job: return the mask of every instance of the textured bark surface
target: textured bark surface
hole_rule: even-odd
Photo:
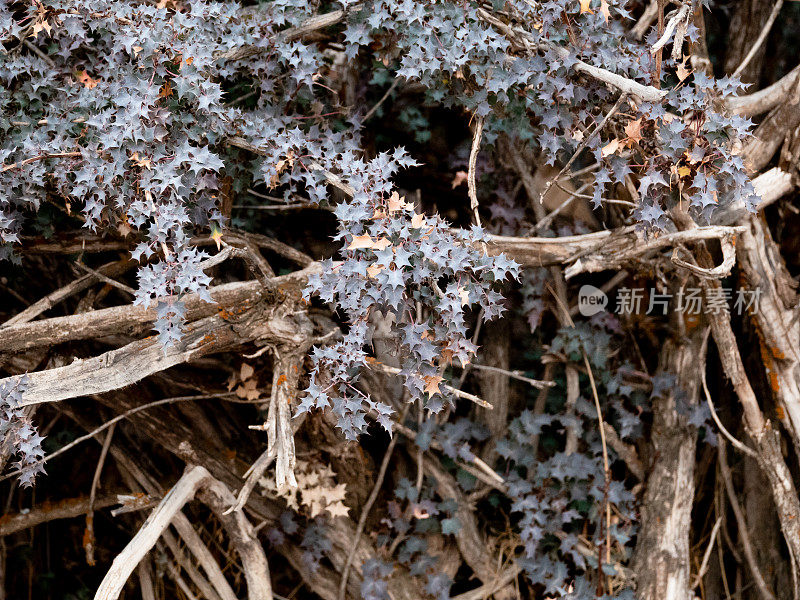
[[[666,341],[659,362],[659,375],[675,376],[674,385],[654,399],[652,443],[654,459],[648,470],[649,474],[642,503],[642,523],[633,560],[638,596],[641,600],[690,600],[693,596],[689,587],[691,566],[689,552],[692,508],[694,497],[694,476],[697,433],[695,428],[688,426],[676,407],[676,401],[696,406],[699,397],[700,381],[700,369],[704,364],[702,331],[694,331],[684,339]]]
[[[733,73],[748,53],[768,19],[775,0],[740,0],[734,4],[734,10],[730,26],[730,31],[724,67],[726,73]],[[742,71],[740,77],[743,82],[750,83],[758,83],[766,51],[766,44],[762,44],[748,64]]]
[[[755,460],[749,457],[744,457],[742,470],[744,489],[744,500],[742,507],[746,515],[748,532],[759,569],[767,584],[779,600],[792,598],[791,587],[791,577],[787,566],[780,553],[782,542],[780,528],[776,515],[775,506],[769,491],[769,483]],[[745,591],[745,597],[754,600],[762,599],[757,589]]]
[[[490,411],[475,408],[473,412],[488,428],[492,440],[487,446],[488,451],[492,452],[495,441],[507,435],[509,410],[511,401],[509,380],[508,376],[500,372],[486,371],[478,371],[480,397],[491,403],[494,408]],[[509,360],[510,330],[508,320],[502,318],[485,325],[483,337],[484,343],[481,352],[481,364],[505,370],[509,370]]]

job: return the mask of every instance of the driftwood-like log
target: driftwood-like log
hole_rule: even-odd
[[[190,500],[194,497],[198,489],[213,479],[204,467],[193,467],[187,471],[165,496],[124,550],[116,557],[110,569],[101,583],[95,595],[95,600],[116,600],[130,575],[142,559],[154,546],[163,532],[169,525],[175,515]]]
[[[80,314],[41,320],[7,327],[0,330],[0,353],[18,352],[38,347],[51,346],[70,341],[93,339],[116,334],[139,335],[151,329],[156,319],[155,307],[145,308],[140,305],[123,305]],[[219,314],[223,317],[252,305],[260,299],[265,292],[260,281],[243,281],[211,287],[210,294],[215,303],[208,303],[195,294],[190,294],[181,299],[185,304],[187,322]],[[275,295],[295,293],[304,286],[308,276],[319,271],[320,263],[313,263],[304,269],[270,280],[270,294]]]
[[[203,497],[221,520],[240,555],[248,586],[248,600],[272,600],[272,594],[267,561],[262,547],[255,539],[252,527],[241,512],[228,516],[223,515],[224,506],[233,502],[234,498],[230,490],[215,478],[203,466],[195,466],[188,469],[175,485],[169,491],[126,547],[116,558],[95,594],[95,600],[116,600],[130,575],[142,559],[153,547],[184,505],[202,491]]]
[[[226,350],[256,340],[275,343],[306,344],[306,334],[310,327],[302,313],[295,315],[274,315],[260,305],[231,320],[222,315],[205,318],[188,325],[180,342],[165,349],[155,337],[134,342],[91,359],[77,360],[69,365],[28,374],[28,387],[23,394],[22,405],[26,406],[111,391],[129,386],[153,374],[212,353]]]

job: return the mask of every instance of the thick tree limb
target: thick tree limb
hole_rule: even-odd
[[[55,504],[48,502],[43,503],[26,512],[3,516],[0,520],[0,537],[30,528],[40,524],[60,519],[75,518],[86,514],[89,509],[90,501],[88,497],[65,499]],[[105,508],[119,503],[118,497],[115,493],[94,499],[94,510]]]
[[[95,600],[116,600],[130,575],[145,555],[150,551],[176,514],[185,504],[193,498],[199,489],[213,479],[208,471],[202,467],[193,467],[185,472],[178,482],[174,485],[152,513],[128,545],[114,560],[112,566],[101,583],[95,595]]]
[[[348,11],[357,11],[361,7],[360,3],[352,6],[347,10],[338,10],[315,16],[310,18],[297,27],[290,28],[280,33],[276,36],[278,41],[291,41],[300,38],[313,32],[336,24],[343,20]],[[246,46],[236,47],[215,57],[219,60],[241,60],[262,54],[269,51],[273,48],[274,42],[267,46]]]
[[[11,326],[29,322],[36,317],[64,300],[87,289],[95,284],[104,277],[116,277],[127,271],[134,265],[133,261],[126,260],[109,263],[100,267],[96,273],[85,275],[74,280],[65,286],[49,294],[14,316],[0,326],[0,330]]]
[[[206,545],[200,537],[189,520],[182,511],[178,511],[172,521],[172,525],[178,534],[204,571],[211,585],[222,600],[237,600],[236,596],[217,562]]]
[[[455,536],[459,550],[464,560],[485,585],[498,579],[496,560],[489,551],[489,547],[486,540],[479,532],[476,516],[466,499],[458,488],[457,484],[451,476],[435,464],[436,460],[425,460],[425,470],[435,479],[439,496],[444,499],[452,498],[457,500],[458,508],[456,514],[461,526]]]
[[[157,408],[153,411],[142,411],[131,416],[131,420],[138,433],[177,457],[189,463],[201,465],[229,488],[241,486],[241,478],[212,446],[196,427],[190,428],[174,418],[174,414],[162,408]],[[318,572],[312,572],[304,561],[302,553],[296,546],[290,544],[278,548],[313,591],[327,600],[337,600],[336,592],[339,576],[323,567]],[[355,525],[351,519],[339,517],[330,522],[327,535],[332,547],[326,554],[336,572],[340,573],[353,544]],[[422,584],[403,569],[396,569],[388,583],[392,600],[418,600],[416,592]],[[355,568],[348,585],[348,596],[358,597],[362,580],[361,565],[366,561],[380,556],[370,540],[362,538],[357,547],[354,563]],[[277,520],[284,509],[279,503],[271,501],[262,495],[255,494],[249,497],[247,511],[261,519],[271,522]],[[129,394],[120,393],[106,394],[98,398],[106,405],[119,413],[128,410],[136,404]],[[231,497],[225,509],[236,500]],[[164,428],[164,422],[170,422],[170,427]]]
[[[730,324],[730,317],[726,306],[720,313],[708,315],[723,367],[738,397],[743,410],[745,428],[754,441],[758,461],[770,484],[782,531],[790,553],[793,571],[797,574],[800,570],[800,503],[794,483],[781,451],[779,434],[763,416],[758,401],[746,375],[735,337]],[[700,279],[700,283],[706,292],[713,288],[720,289],[720,282]],[[794,577],[794,597],[800,596],[797,577]]]
[[[180,479],[169,491],[126,547],[116,558],[95,594],[95,600],[116,600],[129,576],[144,556],[154,545],[184,505],[201,492],[204,500],[221,520],[240,556],[248,585],[248,600],[272,600],[272,594],[266,557],[262,548],[255,539],[252,527],[242,513],[223,515],[224,506],[235,501],[232,493],[202,466],[195,466],[188,469]]]
[[[677,231],[648,239],[635,227],[631,226],[612,231],[603,231],[584,235],[553,238],[522,238],[490,236],[489,252],[495,254],[504,253],[526,267],[548,266],[563,263],[571,263],[566,270],[567,279],[584,272],[596,272],[609,269],[621,268],[631,260],[640,260],[678,244],[683,244],[703,240],[718,239],[741,232],[741,227],[713,226],[698,228],[689,232]]]
[[[782,102],[787,96],[795,82],[800,69],[800,65],[789,74],[771,86],[747,96],[725,98],[723,108],[745,116],[753,116],[768,111]],[[660,102],[667,92],[650,85],[645,85],[607,70],[589,64],[581,60],[575,60],[573,66],[575,70],[622,92],[649,102]],[[511,27],[496,16],[479,7],[477,12],[481,18],[502,32],[519,48],[529,51],[534,51],[539,48],[545,48],[554,51],[561,59],[570,56],[571,52],[566,48],[536,41],[530,33],[520,27]]]
[[[750,314],[757,327],[762,347],[762,354],[770,381],[770,387],[785,415],[783,421],[793,440],[796,451],[800,453],[800,324],[797,318],[799,297],[796,291],[796,284],[785,267],[778,248],[765,225],[760,219],[754,217],[749,219],[747,231],[741,237],[736,249],[740,265],[751,290],[758,290],[759,300],[757,309]]]
[[[453,597],[453,600],[483,600],[490,597],[499,590],[503,589],[514,581],[520,573],[520,568],[515,565],[507,568],[493,580],[473,590],[468,591]]]
[[[282,490],[288,487],[297,487],[297,482],[294,475],[295,460],[294,433],[291,422],[291,404],[296,396],[300,372],[305,354],[311,344],[311,330],[302,343],[282,346],[277,351],[273,366],[273,377],[272,388],[266,424],[265,422],[268,439],[267,453],[275,456],[276,470],[275,474],[277,490]]]
[[[773,84],[756,92],[743,96],[727,98],[724,105],[734,113],[749,117],[764,113],[774,108],[786,100],[792,92],[800,74],[800,64],[789,73]]]
[[[719,464],[729,502],[735,517],[744,554],[748,565],[762,600],[775,600],[775,596],[769,588],[760,572],[750,539],[744,514],[736,496],[729,466],[727,462],[725,442],[720,436],[718,440],[718,454]]]
[[[247,584],[248,600],[273,600],[270,576],[266,555],[263,548],[256,538],[255,532],[250,522],[242,511],[238,511],[228,514],[225,509],[235,502],[235,498],[229,489],[223,484],[216,480],[212,480],[199,491],[199,498],[210,507],[225,529],[239,555]]]
[[[697,405],[699,399],[700,370],[705,368],[705,346],[702,331],[697,330],[681,340],[667,340],[659,360],[659,373],[676,377],[676,382],[672,389],[657,396],[653,402],[653,427],[652,436],[654,455],[642,504],[641,526],[633,559],[638,591],[642,598],[665,600],[684,600],[690,597],[690,546],[691,514],[694,496],[694,478],[697,431],[677,412],[676,395],[682,393],[690,405]]]
[[[635,446],[626,444],[619,436],[619,435],[610,423],[603,423],[609,447],[611,447],[623,461],[634,476],[641,481],[645,481],[645,469],[637,453]]]
[[[28,374],[28,385],[23,395],[22,405],[26,406],[111,391],[129,386],[153,374],[206,355],[257,340],[272,343],[306,344],[312,327],[303,313],[292,315],[273,313],[275,309],[257,305],[232,321],[220,316],[208,317],[187,325],[183,338],[174,345],[165,349],[155,337],[133,342],[123,347],[90,359],[78,360],[66,366]]]
[[[795,89],[796,93],[791,94],[789,98],[770,112],[758,126],[746,143],[742,151],[742,156],[745,162],[745,166],[752,172],[757,172],[767,165],[784,142],[787,136],[791,134],[800,123],[800,90]]]
[[[117,334],[137,335],[150,330],[156,319],[155,307],[145,308],[139,305],[125,305],[80,314],[41,320],[3,328],[0,337],[0,352],[17,352],[43,346],[52,346],[69,341],[92,339]],[[264,288],[259,281],[246,281],[220,285],[210,288],[210,294],[215,303],[208,303],[193,293],[181,299],[185,303],[187,321],[193,321],[214,315],[229,315],[231,310],[251,306],[261,298]],[[278,294],[297,292],[304,286],[308,276],[319,271],[320,263],[313,263],[303,270],[269,280],[271,290]]]

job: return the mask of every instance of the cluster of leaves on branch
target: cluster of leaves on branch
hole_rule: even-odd
[[[478,226],[469,231],[449,229],[439,217],[426,217],[394,192],[387,197],[390,187],[385,177],[395,170],[394,160],[385,153],[365,164],[353,200],[339,203],[335,211],[341,225],[340,239],[345,243],[345,262],[336,265],[330,260],[324,262],[322,275],[310,279],[309,288],[327,302],[336,302],[350,316],[349,331],[342,342],[315,350],[313,357],[316,363],[310,387],[298,410],[333,407],[346,438],[353,439],[365,429],[367,409],[376,410],[380,424],[390,431],[392,407],[373,401],[355,386],[359,370],[368,367],[370,359],[365,348],[369,342],[370,318],[377,312],[395,321],[398,332],[395,351],[402,362],[401,374],[411,401],[427,395],[426,408],[432,412],[439,412],[448,393],[443,385],[445,368],[455,359],[464,364],[469,363],[477,348],[468,337],[464,306],[480,305],[487,320],[500,314],[502,297],[491,285],[517,274],[517,265],[503,256],[489,257],[480,247],[485,235]],[[318,380],[323,366],[328,380],[321,386]]]
[[[20,485],[27,487],[32,485],[36,476],[44,472],[44,468],[40,461],[44,456],[42,445],[43,437],[39,435],[24,407],[21,405],[23,393],[27,386],[27,377],[23,375],[0,385],[0,435],[3,439],[4,451],[10,454],[16,453],[19,458],[14,463],[15,470],[20,471]]]
[[[591,398],[580,395],[571,407],[564,406],[562,396],[554,409],[541,415],[525,409],[511,424],[509,437],[498,444],[498,451],[510,464],[509,495],[513,500],[512,511],[521,514],[519,525],[525,556],[519,561],[532,580],[544,586],[548,595],[582,598],[593,595],[597,572],[615,575],[615,563],[624,562],[628,557],[636,527],[636,515],[633,495],[622,481],[612,479],[604,471],[603,450],[596,408]],[[608,357],[615,335],[602,320],[597,319],[590,323],[580,323],[578,328],[562,328],[551,345],[550,352],[562,352],[577,363],[585,352],[592,356],[591,364],[601,390],[603,418],[614,426],[623,440],[636,440],[641,433],[641,422],[636,413],[646,406],[647,396],[630,385],[625,378],[632,370],[628,364],[614,365]],[[557,446],[546,450],[547,460],[537,460],[535,444],[556,432],[568,431],[580,441],[580,449]],[[616,508],[612,522],[608,523],[602,509],[609,502]],[[590,552],[580,536],[589,530]],[[572,565],[578,575],[572,578],[566,565]]]

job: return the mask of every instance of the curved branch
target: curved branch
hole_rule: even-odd
[[[115,559],[95,594],[95,600],[116,600],[130,575],[142,559],[153,547],[176,514],[188,501],[192,499],[200,487],[207,484],[212,478],[210,474],[204,467],[197,466],[187,470],[154,510],[134,537],[125,548]]]

